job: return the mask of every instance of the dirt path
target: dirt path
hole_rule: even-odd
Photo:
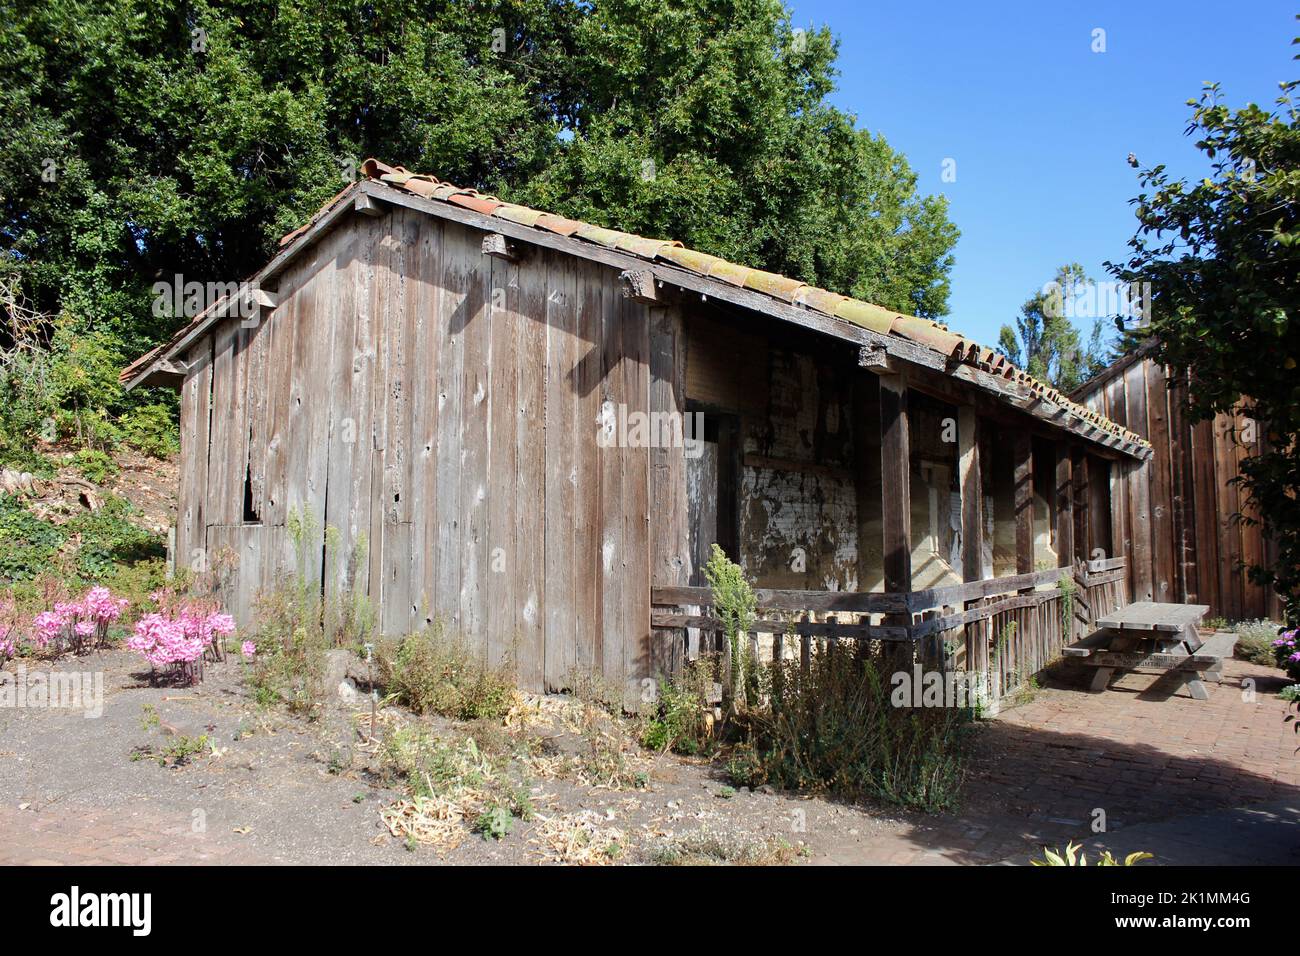
[[[656,847],[686,834],[710,833],[730,842],[789,844],[792,860],[813,863],[1021,863],[1036,854],[1036,845],[1089,837],[1128,850],[1128,836],[1166,845],[1172,861],[1240,855],[1244,832],[1264,846],[1293,852],[1297,819],[1288,819],[1287,806],[1300,806],[1300,766],[1271,671],[1238,662],[1228,664],[1230,678],[1255,677],[1258,697],[1247,704],[1236,686],[1216,686],[1208,703],[1144,693],[1147,678],[1128,678],[1106,695],[1089,695],[1067,685],[1040,691],[1034,701],[981,728],[967,801],[960,815],[925,818],[793,794],[735,791],[707,764],[670,756],[648,758],[645,787],[616,791],[588,788],[560,778],[538,781],[533,796],[539,815],[498,842],[471,836],[445,855],[425,847],[409,850],[380,823],[379,808],[400,795],[357,767],[347,749],[349,715],[336,707],[325,720],[312,724],[259,711],[241,692],[238,663],[213,667],[205,684],[193,689],[150,688],[130,653],[114,650],[56,666],[56,670],[103,672],[103,716],[50,708],[0,708],[0,863],[337,864],[537,863],[557,859],[545,838],[548,819],[583,819],[599,830],[619,833],[626,863],[653,860]],[[147,704],[181,735],[209,734],[219,750],[176,769],[132,757],[133,748],[166,743],[161,731],[142,726]],[[1229,840],[1212,825],[1178,826],[1216,811]],[[1089,825],[1098,808],[1107,814],[1108,833],[1094,836]],[[1263,809],[1245,819],[1231,812],[1252,805]]]

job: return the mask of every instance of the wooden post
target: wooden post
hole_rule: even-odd
[[[981,580],[983,573],[982,559],[984,522],[983,515],[983,491],[979,450],[978,419],[974,406],[960,406],[958,411],[959,484],[961,501],[962,573],[964,583]],[[983,621],[976,621],[966,625],[966,671],[987,679],[987,643]],[[964,611],[979,605],[977,600],[965,603]]]
[[[1085,561],[1091,560],[1090,540],[1089,503],[1090,498],[1088,457],[1086,453],[1079,453],[1073,465],[1074,513],[1074,545],[1076,558]]]
[[[906,382],[902,376],[881,375],[879,379],[881,418],[881,450],[884,588],[886,592],[907,594],[911,591],[910,502],[910,440],[908,423]]]
[[[911,563],[910,440],[907,407],[907,382],[903,375],[879,375],[881,445],[883,552],[884,588],[886,592],[907,595],[911,593],[912,569]],[[887,616],[886,623],[907,626],[912,622],[910,612]],[[909,646],[907,660],[910,665],[911,655]]]
[[[1028,432],[1020,431],[1015,437],[1013,449],[1015,466],[1014,471],[1014,497],[1016,532],[1016,561],[1017,573],[1025,575],[1034,571],[1034,496],[1032,438]]]
[[[1074,543],[1073,484],[1072,452],[1069,444],[1063,441],[1057,441],[1056,449],[1055,501],[1058,565],[1063,566],[1071,566],[1075,560]]]

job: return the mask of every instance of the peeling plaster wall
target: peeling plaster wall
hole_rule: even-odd
[[[745,417],[742,422],[743,454],[740,485],[740,525],[741,563],[761,586],[821,590],[858,590],[857,496],[852,435],[851,383],[846,372],[794,351],[772,350],[767,361],[768,415]]]

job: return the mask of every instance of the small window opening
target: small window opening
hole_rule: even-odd
[[[260,514],[254,501],[251,484],[251,464],[246,469],[243,484],[243,524],[261,524]]]

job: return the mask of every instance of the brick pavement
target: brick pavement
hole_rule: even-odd
[[[1300,742],[1275,691],[1288,682],[1274,669],[1234,660],[1226,662],[1224,683],[1210,686],[1210,701],[1199,702],[1148,675],[1125,675],[1099,695],[1083,690],[1087,675],[1067,676],[1038,691],[1032,702],[1005,712],[981,730],[963,809],[953,817],[917,821],[852,852],[829,853],[825,863],[901,864],[1024,862],[1038,855],[1041,845],[1062,845],[1069,839],[1115,848],[1159,850],[1157,846],[1130,846],[1131,841],[1168,842],[1170,862],[1239,862],[1244,859],[1297,862],[1296,834],[1300,832]],[[1107,832],[1097,835],[1091,825],[1103,813]],[[1251,700],[1243,681],[1255,682]]]

